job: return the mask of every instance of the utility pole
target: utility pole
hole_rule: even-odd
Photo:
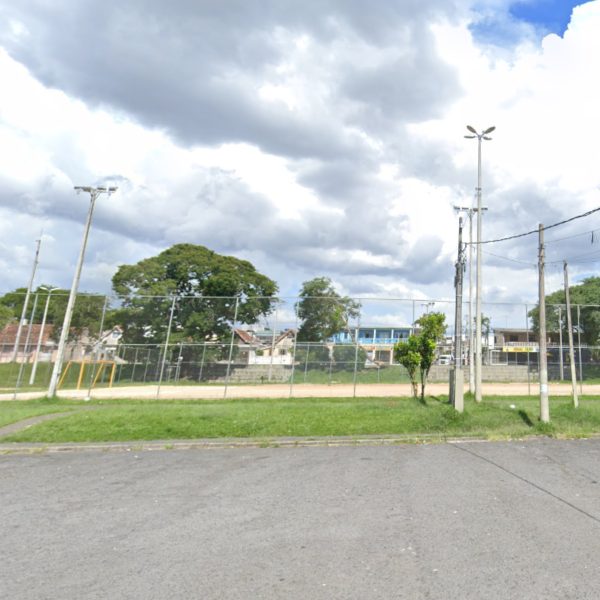
[[[573,405],[576,409],[579,405],[578,400],[577,385],[576,370],[574,354],[574,348],[571,311],[567,261],[564,261],[563,265],[564,269],[564,281],[567,321],[569,348],[569,358],[571,374],[572,390]]]
[[[465,212],[469,220],[469,238],[468,242],[469,248],[468,268],[469,274],[469,289],[468,312],[468,324],[467,333],[469,341],[468,359],[469,373],[469,392],[474,395],[475,387],[474,364],[474,346],[473,323],[473,292],[473,271],[472,267],[473,263],[473,215],[477,213],[477,208],[460,206],[455,205],[454,209],[459,212]],[[487,207],[482,207],[483,212],[487,210]]]
[[[455,287],[456,291],[455,302],[455,329],[454,352],[454,367],[451,373],[450,382],[450,399],[453,406],[458,412],[464,412],[464,397],[463,393],[464,379],[462,365],[462,307],[463,285],[464,261],[464,250],[462,242],[462,229],[463,227],[462,216],[459,217],[458,250],[455,277]]]
[[[25,320],[30,296],[39,260],[39,255],[41,243],[41,238],[36,241],[36,249],[34,261],[31,275],[25,298],[20,319],[17,330],[11,361],[12,362],[17,360],[19,344],[22,333],[22,328]]]
[[[540,391],[540,420],[544,423],[550,422],[548,389],[547,354],[546,329],[545,291],[544,274],[544,254],[545,250],[544,245],[544,229],[542,223],[539,226],[539,258],[538,262],[539,272],[539,369]]]
[[[478,175],[476,192],[477,196],[477,261],[476,284],[476,316],[475,373],[475,398],[476,402],[481,402],[482,398],[482,326],[481,322],[482,286],[482,254],[481,250],[482,232],[482,176],[481,153],[481,146],[482,140],[492,140],[488,135],[495,130],[494,126],[486,129],[479,133],[471,126],[467,124],[467,128],[473,135],[464,136],[465,138],[472,139],[477,138],[478,142]]]
[[[48,391],[48,397],[55,397],[61,370],[73,312],[86,249],[96,200],[101,194],[105,193],[110,196],[113,193],[117,191],[117,187],[102,187],[76,186],[74,189],[79,193],[82,191],[90,194],[90,204],[84,230],[84,234],[74,276],[58,345],[57,356],[53,368]]]

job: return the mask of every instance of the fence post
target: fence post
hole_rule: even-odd
[[[354,361],[353,384],[353,398],[357,397],[356,396],[357,374],[357,365],[359,345],[360,318],[360,314],[359,316],[357,326],[355,330],[355,352]]]
[[[34,301],[27,333],[25,342],[23,355],[21,364],[20,365],[17,379],[13,396],[13,399],[16,399],[16,395],[21,383],[22,376],[25,364],[29,362],[27,355],[27,352],[30,340],[33,321],[35,317],[35,313],[37,305],[38,297],[37,292],[34,297]],[[18,357],[18,351],[17,354]]]
[[[292,356],[292,364],[290,380],[290,386],[289,397],[292,398],[293,396],[293,390],[295,370],[295,362],[297,346],[297,342],[298,324],[297,309],[295,312],[295,319],[294,338]]]
[[[583,395],[583,389],[582,385],[583,381],[582,358],[581,341],[580,313],[580,303],[577,306],[577,318],[578,340],[578,350],[579,360],[580,382],[580,394]]]
[[[273,360],[275,344],[275,338],[277,326],[278,316],[278,311],[277,306],[275,310],[275,315],[273,327],[271,346],[270,357],[269,369],[268,376],[268,381],[271,382],[272,378]]]
[[[234,318],[232,326],[230,343],[228,360],[227,365],[226,377],[224,391],[224,399],[227,395],[229,381],[231,364],[233,351],[233,347],[235,332],[235,327],[237,320],[238,311],[239,303],[239,297],[236,297],[235,307],[234,314]]]
[[[525,308],[525,312],[526,322],[525,320],[526,328],[526,332],[527,354],[527,375],[528,391],[528,395],[531,395],[530,367],[530,358],[529,335],[529,323],[528,306],[526,303]]]
[[[84,399],[85,401],[89,401],[91,398],[91,392],[95,376],[96,368],[97,367],[98,347],[103,330],[108,303],[108,296],[105,296],[99,329],[99,333],[98,340],[95,346],[93,356],[92,371],[90,375],[89,383],[87,393]]]
[[[163,377],[169,342],[172,324],[176,301],[178,296],[174,295],[172,300],[169,319],[167,332],[165,340],[164,348],[160,370],[159,378],[157,386],[156,396],[157,400],[159,397],[161,385]]]
[[[203,346],[202,356],[201,361],[200,369],[198,378],[198,382],[201,383],[202,379],[205,358],[206,346],[206,341],[205,339]]]

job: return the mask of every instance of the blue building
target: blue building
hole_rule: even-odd
[[[374,327],[362,326],[356,329],[341,331],[330,338],[330,342],[337,344],[354,344],[356,339],[358,339],[358,344],[365,350],[370,361],[383,363],[392,364],[393,360],[393,347],[398,341],[407,339],[412,331],[410,327],[398,327],[380,326]]]

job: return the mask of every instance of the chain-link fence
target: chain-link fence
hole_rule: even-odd
[[[430,373],[430,381],[448,381],[449,370],[458,358],[454,356],[454,303],[441,300],[355,298],[350,305],[346,299],[313,298],[308,312],[300,310],[302,298],[241,298],[168,296],[120,298],[81,294],[77,298],[59,381],[59,390],[76,389],[92,392],[96,388],[138,386],[222,386],[226,396],[228,386],[267,384],[287,385],[291,397],[295,386],[350,384],[354,394],[358,386],[409,382],[405,369],[394,360],[394,346],[418,331],[419,318],[430,312],[444,312],[448,328],[436,351],[436,361]],[[64,295],[33,293],[25,323],[7,323],[0,333],[0,394],[47,390],[57,353],[57,345],[67,300]],[[539,352],[535,305],[484,303],[482,325],[483,381],[537,383]],[[573,362],[578,381],[593,382],[600,376],[599,350],[589,341],[599,334],[594,328],[600,307],[577,305],[572,307]],[[554,381],[571,380],[571,364],[565,306],[559,305],[547,307],[549,378]],[[465,302],[461,330],[466,382],[470,378],[474,343],[474,312]]]

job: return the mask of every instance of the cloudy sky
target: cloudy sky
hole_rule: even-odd
[[[81,284],[82,290],[108,292],[115,268],[155,254],[175,243],[190,242],[249,260],[279,283],[282,295],[296,295],[303,280],[329,275],[342,292],[361,297],[452,298],[458,222],[452,205],[472,205],[476,180],[477,143],[464,138],[465,125],[498,128],[483,148],[484,240],[526,231],[600,206],[600,77],[600,0],[371,0],[126,0],[0,0],[0,263],[2,292],[27,284],[37,237],[44,230],[38,281],[69,287],[82,233],[89,198],[74,193],[73,185],[118,184],[118,194],[99,199]],[[485,246],[484,298],[500,302],[529,301],[536,296],[536,238]],[[594,273],[600,256],[600,215],[547,232],[549,262],[570,259],[575,281]],[[561,264],[549,264],[548,289],[560,287]]]

